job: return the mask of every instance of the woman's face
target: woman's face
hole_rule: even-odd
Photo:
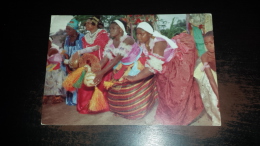
[[[96,24],[94,27],[92,24],[92,22],[89,18],[86,22],[85,26],[87,31],[88,29],[90,31],[96,29],[97,28]]]
[[[112,23],[112,25],[111,23],[109,28],[110,34],[110,36],[113,37],[120,35],[120,31],[122,31],[120,27],[121,26],[119,26],[116,24]]]
[[[67,35],[72,36],[76,34],[76,30],[69,26],[66,26],[66,31]]]
[[[206,47],[209,52],[214,52],[215,48],[214,50],[214,37],[212,36],[206,36],[208,37],[204,37],[204,42]]]
[[[136,31],[136,36],[139,42],[141,43],[145,43],[150,40],[150,38],[151,34],[140,28],[137,28]]]

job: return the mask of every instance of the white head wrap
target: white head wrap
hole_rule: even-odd
[[[146,22],[142,22],[138,24],[137,28],[140,28],[146,31],[151,34],[155,37],[159,37],[165,39],[169,45],[173,48],[178,48],[178,47],[175,42],[167,37],[161,34],[157,31],[154,31],[150,24],[149,24]]]
[[[123,33],[124,31],[123,36],[127,35],[125,28],[123,24],[123,23],[118,20],[114,20],[113,22],[116,22],[120,27],[123,31]]]

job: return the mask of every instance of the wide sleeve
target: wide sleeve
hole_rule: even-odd
[[[195,50],[196,48],[194,38],[190,35],[186,33],[182,33],[178,35],[173,37],[172,39],[174,39],[176,41],[178,48],[177,50],[183,52],[183,53],[187,53],[187,51],[191,50]]]
[[[194,72],[195,63],[198,57],[195,52],[196,48],[195,42],[193,37],[190,35],[186,33],[182,33],[178,35],[172,38],[175,39],[178,47],[175,52],[175,59],[179,60],[177,61],[175,61],[181,63],[181,67],[179,67],[179,71],[181,74],[181,78],[188,81],[192,76],[193,78]]]
[[[112,50],[112,45],[113,41],[111,38],[106,45],[105,45],[103,53],[103,57],[105,57],[105,56],[109,58],[109,59],[113,59],[112,52],[113,48]]]
[[[160,73],[164,73],[166,68],[165,63],[165,59],[164,57],[154,53],[149,53],[148,57],[145,64],[145,67],[148,67],[151,72],[155,74]]]

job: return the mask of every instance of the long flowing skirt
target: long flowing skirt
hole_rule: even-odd
[[[109,108],[104,109],[100,111],[91,111],[89,108],[90,105],[89,104],[91,99],[94,92],[94,87],[87,87],[86,85],[82,84],[81,88],[78,89],[77,106],[77,111],[81,114],[95,114],[103,112],[109,111]],[[105,99],[108,103],[107,98],[107,89],[105,89],[104,85],[104,81],[109,81],[111,78],[111,72],[108,72],[103,78],[99,85],[97,86],[99,90],[103,93]]]
[[[50,71],[46,70],[45,80],[44,89],[44,95],[48,96],[49,95],[58,95],[65,96],[65,92],[62,86],[62,82],[64,81],[65,77],[65,72],[63,70],[59,69],[55,70]]]
[[[156,75],[158,92],[159,96],[159,100],[155,118],[159,123],[166,125],[188,125],[201,113],[204,108],[200,94],[199,87],[194,77],[193,78],[195,59],[194,50],[191,50],[184,54],[182,60],[175,56],[171,61],[167,63],[167,69],[165,73]]]
[[[155,84],[155,80],[154,76],[151,76],[141,80],[131,83],[127,82],[113,85],[108,92],[108,100],[111,113],[112,112],[124,118],[133,120],[142,118],[147,114],[148,114],[153,106],[154,106],[155,100],[158,96]]]
[[[221,117],[219,109],[217,106],[218,102],[219,102],[218,99],[211,86],[207,76],[205,72],[203,70],[203,73],[200,69],[203,65],[204,64],[200,63],[195,70],[194,76],[197,80],[198,82],[201,94],[201,97],[206,111],[209,116],[211,117],[213,126],[221,126]],[[215,71],[211,70],[215,80],[217,83],[217,75]]]

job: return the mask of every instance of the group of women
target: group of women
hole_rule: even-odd
[[[184,32],[174,36],[170,39],[156,31],[153,28],[148,22],[142,22],[137,25],[136,30],[136,36],[137,40],[127,34],[126,29],[126,22],[120,19],[113,21],[109,27],[109,33],[99,27],[102,23],[97,15],[87,19],[85,25],[88,31],[85,36],[77,30],[78,26],[78,21],[74,18],[68,23],[66,28],[67,36],[64,45],[65,54],[61,66],[62,70],[68,75],[76,69],[72,67],[71,59],[80,57],[87,53],[96,56],[99,60],[100,70],[94,72],[96,77],[93,79],[94,87],[89,87],[83,84],[78,88],[73,91],[66,91],[66,104],[71,105],[76,105],[78,112],[82,114],[95,114],[110,111],[121,117],[133,120],[142,118],[148,114],[158,101],[158,106],[156,110],[155,121],[157,124],[170,125],[188,125],[194,121],[199,116],[203,110],[204,106],[200,93],[199,87],[194,76],[195,63],[198,58],[196,46],[192,36]],[[101,91],[108,105],[100,110],[91,111],[90,102],[95,90],[96,86]],[[91,62],[87,64],[92,65]]]

